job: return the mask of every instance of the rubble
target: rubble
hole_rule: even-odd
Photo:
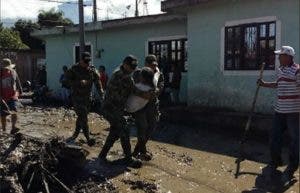
[[[177,162],[177,163],[189,166],[192,166],[193,160],[193,158],[188,155],[184,153],[182,154],[178,154],[174,152],[169,151],[167,148],[163,147],[157,146],[158,149],[166,155],[171,158],[176,160]]]
[[[96,189],[101,192],[111,192],[116,189],[105,180],[100,181],[94,180],[87,183],[85,179],[79,178],[68,179],[67,176],[75,176],[72,172],[76,171],[80,174],[87,160],[88,151],[78,146],[66,144],[63,139],[53,138],[45,141],[18,133],[14,136],[6,134],[1,134],[0,139],[0,192],[15,193],[35,193],[39,192],[50,193],[64,193],[79,192],[87,193],[90,192],[96,192],[91,189]]]
[[[93,178],[89,178],[89,179],[79,184],[74,186],[73,191],[77,193],[95,193],[102,192],[117,193],[118,191],[114,185],[110,182],[104,180],[106,179]]]

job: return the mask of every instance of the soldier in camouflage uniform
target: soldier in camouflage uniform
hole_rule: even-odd
[[[138,141],[135,147],[133,154],[134,157],[147,161],[152,160],[152,154],[147,151],[146,144],[150,138],[154,130],[155,129],[160,118],[159,106],[159,102],[158,97],[162,93],[164,86],[164,80],[163,75],[158,69],[157,58],[153,55],[148,55],[145,60],[145,66],[151,68],[155,74],[154,83],[156,87],[155,94],[150,100],[148,104],[142,109],[134,113],[135,122],[137,129]],[[139,81],[139,76],[140,70],[137,70],[133,76],[135,81]]]
[[[127,56],[118,70],[114,72],[108,84],[105,95],[102,108],[103,116],[107,119],[110,124],[110,132],[102,149],[99,155],[99,161],[107,162],[106,158],[109,151],[115,142],[120,138],[123,151],[125,155],[124,164],[125,164],[131,167],[137,167],[137,168],[141,166],[141,162],[132,158],[130,140],[130,133],[128,125],[124,117],[125,113],[125,105],[129,96],[133,94],[140,96],[144,98],[150,98],[152,94],[138,90],[134,85],[134,82],[130,74],[136,69],[137,65],[137,59],[132,56]]]
[[[72,137],[71,137],[66,141],[74,141],[78,136],[82,129],[87,141],[90,146],[94,144],[94,139],[91,139],[89,135],[90,134],[89,130],[88,121],[88,114],[90,109],[91,101],[91,94],[93,83],[94,83],[101,97],[103,95],[103,91],[102,86],[100,80],[100,76],[95,67],[90,64],[91,58],[89,53],[87,51],[81,55],[81,59],[79,63],[73,66],[67,71],[66,76],[66,80],[67,84],[71,87],[71,93],[74,109],[77,115],[76,126],[75,131]]]

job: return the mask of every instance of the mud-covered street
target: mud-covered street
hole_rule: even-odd
[[[220,132],[216,129],[205,128],[198,124],[193,128],[167,123],[162,123],[154,134],[153,139],[149,143],[149,148],[155,158],[149,162],[144,162],[142,169],[136,169],[128,168],[113,164],[99,165],[96,159],[107,135],[109,126],[107,122],[97,114],[90,113],[89,118],[89,122],[92,136],[96,138],[96,145],[92,147],[88,146],[85,141],[83,135],[76,141],[77,145],[81,146],[89,152],[87,161],[82,168],[80,177],[76,171],[67,171],[68,175],[78,179],[78,183],[71,183],[65,182],[72,191],[83,193],[106,192],[138,192],[155,193],[159,192],[166,193],[213,193],[220,192],[224,193],[245,192],[255,192],[259,193],[274,192],[299,193],[299,182],[295,181],[287,186],[283,186],[279,184],[280,172],[277,179],[267,180],[266,175],[263,171],[266,166],[269,159],[268,155],[267,136],[265,142],[250,140],[246,149],[252,162],[247,160],[241,163],[241,173],[237,180],[234,175],[236,167],[235,161],[238,154],[238,138],[229,131]],[[45,140],[57,137],[61,138],[66,138],[72,135],[75,122],[75,113],[71,110],[66,110],[62,108],[46,108],[26,106],[20,109],[19,118],[19,123],[22,134]],[[122,151],[119,141],[110,153],[109,158],[110,161],[116,160],[122,158]],[[133,126],[131,142],[133,146],[136,142],[135,131]],[[296,180],[299,180],[299,170],[296,175]],[[5,140],[0,140],[0,144],[2,147]],[[279,169],[283,171],[284,167]],[[67,179],[59,179],[63,181]]]

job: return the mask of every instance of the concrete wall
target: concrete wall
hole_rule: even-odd
[[[86,34],[86,42],[90,42],[92,44],[93,54],[93,62],[95,66],[103,65],[106,66],[109,75],[117,68],[127,54],[132,54],[139,58],[139,65],[142,67],[146,50],[147,40],[150,38],[186,35],[186,22],[182,21],[174,21],[172,22],[143,25],[139,25],[128,27],[113,28],[95,32],[90,32]],[[79,42],[79,38],[78,34],[67,34],[63,35],[49,36],[45,37],[46,43],[46,54],[48,77],[48,83],[51,89],[57,90],[61,87],[58,81],[61,73],[63,65],[69,65],[73,64],[73,48],[75,44]],[[183,75],[182,88],[182,98],[186,100],[187,86],[187,75]],[[101,54],[101,58],[96,58],[96,50],[101,50],[101,49],[105,50]]]
[[[189,105],[197,105],[228,108],[240,111],[249,111],[253,98],[256,87],[256,81],[258,73],[254,74],[250,72],[246,74],[234,75],[226,75],[221,69],[221,31],[227,21],[231,21],[271,16],[276,16],[278,24],[281,24],[281,28],[277,25],[280,35],[280,42],[277,42],[277,47],[284,45],[290,45],[294,47],[297,52],[296,62],[299,62],[300,49],[299,44],[299,0],[224,0],[220,1],[213,1],[210,3],[204,3],[196,7],[188,9],[188,22],[187,29],[188,33],[189,49],[188,98]],[[264,113],[269,113],[273,111],[272,107],[275,96],[275,92],[264,88],[259,95],[257,106],[257,111]],[[274,80],[275,71],[270,72],[266,72],[270,75],[265,76],[265,80]]]

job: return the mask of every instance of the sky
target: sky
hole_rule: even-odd
[[[1,8],[1,22],[3,22],[5,26],[12,26],[17,19],[27,19],[36,20],[38,14],[40,10],[48,10],[52,8],[63,11],[65,16],[66,17],[71,19],[74,23],[78,23],[78,9],[77,0],[50,0],[48,1],[71,2],[75,4],[63,3],[49,2],[46,0],[0,0]],[[97,0],[97,4],[98,20],[121,18],[126,16],[129,17],[134,15],[135,4],[135,0]],[[160,13],[160,0],[147,0],[148,4],[148,10],[149,14],[155,14]],[[85,18],[85,22],[89,22],[92,21],[92,0],[84,0],[84,4],[89,5],[84,8]],[[142,0],[139,7],[140,15],[143,15],[143,0]],[[130,8],[128,7],[130,4]]]

